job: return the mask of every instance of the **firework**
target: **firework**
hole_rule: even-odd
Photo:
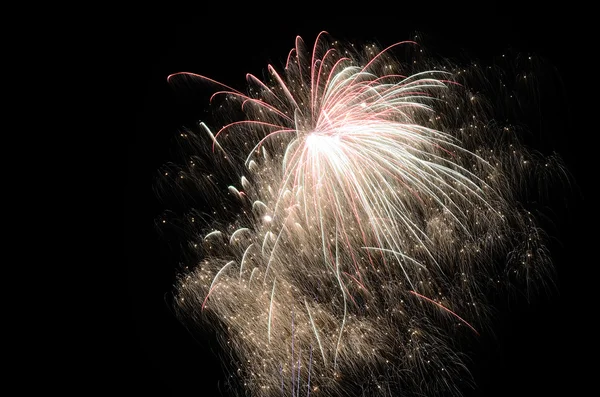
[[[281,69],[268,65],[268,79],[247,75],[248,89],[243,92],[192,72],[169,75],[169,82],[191,81],[208,82],[217,88],[211,100],[224,120],[216,130],[201,122],[195,131],[181,133],[191,151],[184,166],[173,166],[162,173],[173,177],[184,194],[199,192],[212,211],[199,208],[183,216],[188,242],[198,259],[182,272],[176,287],[176,308],[183,321],[214,327],[231,359],[230,368],[240,382],[240,394],[255,396],[294,396],[403,395],[460,392],[459,380],[468,378],[468,370],[455,341],[478,336],[488,320],[487,289],[544,283],[552,270],[542,231],[523,202],[523,185],[561,170],[557,159],[538,156],[523,149],[513,129],[491,122],[490,103],[471,87],[479,68],[467,69],[430,61],[417,42],[405,41],[379,50],[374,44],[359,48],[335,41],[323,31],[310,49],[299,37]]]

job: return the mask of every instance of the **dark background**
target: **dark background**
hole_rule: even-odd
[[[585,15],[591,11],[568,6],[559,9],[516,5],[458,8],[453,4],[424,3],[410,8],[364,9],[364,15],[351,17],[314,12],[303,15],[292,13],[232,18],[223,13],[205,13],[192,22],[171,12],[155,23],[147,20],[133,25],[127,38],[134,95],[135,126],[128,135],[127,176],[125,183],[125,227],[124,244],[129,272],[129,295],[126,300],[132,330],[125,335],[123,358],[118,358],[114,376],[122,381],[120,389],[136,395],[187,396],[218,396],[224,378],[212,339],[195,339],[175,318],[169,307],[167,297],[172,288],[178,258],[173,246],[156,232],[153,221],[167,208],[155,196],[152,187],[159,168],[174,157],[174,140],[179,128],[203,118],[207,98],[188,92],[178,92],[166,83],[166,77],[173,72],[188,71],[205,75],[243,90],[245,74],[249,72],[260,77],[269,62],[279,66],[293,46],[296,35],[301,35],[310,46],[319,31],[325,30],[340,39],[377,41],[385,45],[411,38],[416,31],[424,33],[430,51],[445,57],[472,57],[488,60],[508,50],[537,54],[554,67],[561,80],[550,101],[543,101],[543,112],[530,121],[533,131],[548,134],[541,142],[544,151],[555,150],[562,156],[575,181],[571,189],[550,191],[560,205],[551,249],[558,270],[557,291],[548,296],[543,295],[528,305],[500,305],[496,324],[497,340],[482,338],[481,346],[473,348],[473,373],[479,389],[465,392],[473,396],[541,396],[558,392],[567,395],[581,395],[591,380],[596,352],[593,322],[598,311],[592,303],[594,273],[599,260],[592,254],[597,233],[593,225],[595,198],[591,189],[597,180],[597,166],[592,164],[598,132],[596,117],[590,102],[597,85],[590,31]]]

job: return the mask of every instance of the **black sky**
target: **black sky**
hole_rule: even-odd
[[[160,23],[144,22],[130,34],[132,64],[129,75],[134,84],[135,127],[128,136],[128,170],[125,189],[125,234],[124,244],[129,275],[129,295],[125,299],[131,322],[117,376],[126,382],[127,391],[134,395],[189,396],[216,396],[224,375],[208,341],[195,339],[175,318],[166,301],[175,277],[175,248],[157,234],[153,222],[166,207],[154,195],[152,185],[161,165],[173,158],[174,138],[179,128],[203,117],[202,98],[183,92],[176,92],[165,81],[169,74],[182,71],[196,72],[241,89],[247,72],[260,76],[268,63],[279,64],[293,46],[295,37],[300,34],[310,44],[322,29],[339,39],[373,40],[388,44],[411,38],[415,31],[422,32],[430,44],[429,49],[445,57],[471,56],[485,60],[509,50],[540,55],[553,65],[561,79],[558,103],[545,105],[544,118],[561,121],[552,127],[545,147],[557,150],[573,175],[576,185],[568,195],[562,190],[550,193],[560,196],[556,201],[567,203],[558,212],[556,238],[551,247],[558,269],[558,292],[548,297],[542,296],[527,307],[507,305],[499,309],[496,342],[484,341],[475,350],[473,370],[478,387],[472,396],[541,396],[561,390],[567,395],[581,395],[593,368],[584,360],[595,353],[592,319],[597,313],[588,298],[593,294],[590,286],[599,261],[590,254],[594,247],[590,244],[598,232],[590,228],[594,202],[591,188],[598,178],[592,175],[593,145],[590,141],[598,135],[597,114],[588,111],[590,92],[596,90],[592,63],[593,47],[586,45],[591,41],[578,10],[521,8],[517,5],[498,8],[457,7],[450,4],[437,8],[425,4],[409,8],[366,10],[360,17],[323,16],[307,13],[309,17],[288,13],[275,17],[250,16],[233,19],[208,13],[192,22],[178,23],[178,16],[166,16]]]

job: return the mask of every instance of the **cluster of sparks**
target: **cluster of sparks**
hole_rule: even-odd
[[[459,380],[468,378],[468,370],[453,340],[479,335],[487,317],[486,290],[516,279],[532,283],[551,272],[542,231],[520,201],[522,181],[557,167],[552,160],[528,153],[517,141],[513,130],[491,123],[484,100],[472,92],[462,74],[444,67],[415,70],[418,66],[400,63],[392,55],[401,48],[420,53],[416,42],[401,42],[379,51],[373,44],[360,49],[340,44],[322,32],[311,49],[298,37],[281,73],[269,64],[266,82],[248,74],[248,92],[242,92],[203,76],[183,72],[169,76],[170,82],[193,79],[220,87],[210,101],[222,104],[226,117],[241,112],[242,119],[228,120],[217,131],[200,122],[196,136],[186,131],[186,139],[196,139],[195,154],[186,166],[170,172],[192,185],[218,208],[225,207],[226,217],[214,214],[210,224],[202,220],[202,209],[185,216],[204,233],[190,237],[189,243],[198,253],[198,261],[183,271],[176,287],[176,308],[184,320],[214,326],[225,350],[231,354],[230,368],[240,382],[241,395],[298,397],[302,396],[399,395],[460,391]],[[227,190],[219,191],[221,181],[236,172],[236,178]]]

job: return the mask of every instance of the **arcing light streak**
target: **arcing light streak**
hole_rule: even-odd
[[[317,38],[311,53],[299,37],[282,74],[269,64],[270,81],[264,82],[248,74],[248,95],[198,74],[180,73],[169,76],[170,82],[186,76],[223,87],[210,100],[224,100],[227,110],[244,112],[246,119],[229,121],[215,133],[202,122],[210,152],[198,146],[196,156],[214,156],[215,163],[239,174],[241,188],[227,182],[227,196],[238,200],[240,216],[227,227],[216,226],[201,240],[200,263],[182,275],[177,288],[177,306],[182,318],[202,323],[205,315],[222,331],[223,344],[236,356],[237,373],[251,396],[300,396],[300,390],[330,396],[364,393],[430,393],[458,390],[457,379],[466,372],[451,340],[465,325],[474,336],[486,315],[484,288],[505,280],[504,273],[546,274],[549,267],[545,253],[543,235],[518,200],[518,176],[528,172],[537,159],[525,151],[508,131],[488,123],[460,73],[434,68],[401,74],[414,66],[397,62],[391,52],[401,47],[418,48],[415,42],[401,42],[379,52],[367,45],[361,52],[333,42],[324,31]],[[206,193],[215,181],[191,166],[180,174]],[[504,262],[506,256],[520,260]]]

